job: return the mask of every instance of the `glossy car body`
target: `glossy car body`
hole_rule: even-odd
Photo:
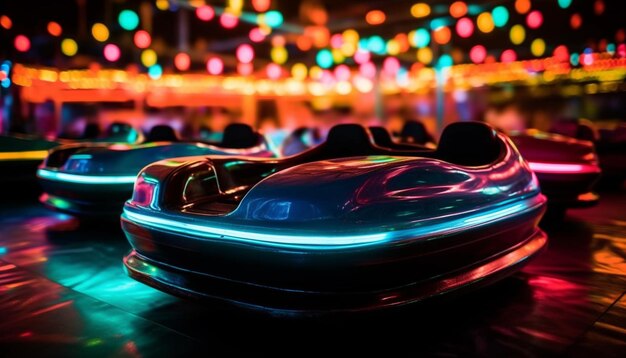
[[[10,136],[0,136],[0,171],[1,175],[0,180],[4,186],[9,186],[13,188],[13,185],[34,180],[37,168],[48,154],[48,150],[58,145],[58,143],[40,138],[23,135],[12,135]]]
[[[580,140],[560,135],[547,133],[535,130],[528,130],[524,132],[509,133],[511,138],[538,178],[542,191],[548,198],[550,207],[561,209],[573,207],[588,207],[597,204],[598,196],[592,192],[593,186],[600,176],[601,172],[592,142]]]
[[[507,137],[480,123],[461,123],[448,126],[438,149],[409,154],[374,146],[365,128],[354,125],[340,125],[331,129],[326,142],[298,156],[271,160],[236,158],[189,157],[151,164],[139,174],[132,199],[127,202],[122,217],[122,227],[133,249],[124,261],[128,274],[133,278],[167,292],[190,297],[221,300],[240,305],[284,313],[370,310],[400,305],[492,282],[517,270],[546,245],[546,235],[536,226],[545,209],[545,197],[541,194],[534,175]],[[469,132],[483,139],[482,144],[458,150],[454,143]]]
[[[151,136],[155,141],[136,145],[116,144],[92,144],[84,145],[78,144],[62,146],[52,150],[37,172],[37,175],[45,192],[39,200],[47,206],[60,211],[83,216],[103,215],[107,216],[118,215],[124,203],[131,195],[137,173],[145,166],[153,162],[168,158],[192,155],[238,155],[270,157],[274,154],[267,149],[262,137],[256,138],[253,146],[232,149],[240,144],[235,141],[233,146],[224,147],[198,142],[179,142],[167,141],[174,138],[170,128],[157,127]],[[252,130],[248,127],[244,132]]]

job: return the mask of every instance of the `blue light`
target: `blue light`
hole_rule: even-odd
[[[492,17],[495,27],[502,27],[506,25],[509,19],[509,13],[507,9],[503,6],[496,6],[492,11]]]
[[[162,67],[158,64],[156,64],[148,68],[148,74],[150,77],[150,78],[155,80],[160,78],[162,75]]]
[[[367,44],[367,48],[369,51],[379,55],[381,55],[385,54],[386,50],[386,46],[385,42],[382,38],[382,37],[376,35],[369,38]]]
[[[437,62],[437,68],[441,69],[449,67],[453,65],[453,60],[451,56],[446,54],[445,54],[440,57],[439,58]]]
[[[82,184],[132,184],[135,182],[136,176],[106,176],[84,175],[71,174],[52,171],[44,169],[39,169],[37,172],[38,177],[45,179],[56,181],[68,182]]]
[[[419,29],[415,31],[415,32],[413,40],[414,43],[417,48],[422,48],[427,46],[430,42],[430,33],[425,29]]]
[[[10,70],[10,62],[6,61],[4,61],[0,66],[0,71],[2,71],[8,73]]]
[[[430,25],[430,26],[432,30],[435,30],[442,27],[450,25],[449,24],[449,22],[444,18],[439,18],[431,20]]]
[[[322,68],[326,69],[331,67],[333,63],[333,58],[332,54],[329,50],[325,49],[322,49],[317,53],[316,57],[316,61],[318,65]]]
[[[8,251],[6,247],[0,247],[0,255],[3,255],[7,253]]]
[[[573,66],[578,66],[580,63],[580,57],[578,53],[572,53],[570,56],[570,62],[572,65]]]
[[[284,20],[281,12],[272,10],[265,13],[265,22],[267,26],[274,28],[278,27],[282,25]]]
[[[572,1],[573,0],[558,0],[558,4],[562,9],[566,9],[567,8],[571,5]]]
[[[4,88],[9,88],[11,85],[11,80],[8,78],[3,79],[0,83],[0,85]]]
[[[614,43],[608,43],[606,47],[606,51],[610,54],[613,55],[615,53],[616,47]]]
[[[361,38],[360,40],[359,38],[358,47],[360,49],[367,50],[368,45],[368,41],[367,38]]]
[[[252,242],[270,245],[294,247],[303,247],[309,249],[337,249],[410,239],[429,238],[437,235],[450,234],[483,225],[491,224],[495,221],[508,219],[514,214],[522,215],[545,204],[545,198],[537,192],[535,196],[490,209],[480,209],[473,212],[458,213],[457,217],[448,217],[443,220],[435,218],[430,222],[423,222],[416,226],[405,229],[392,229],[388,231],[362,235],[308,235],[267,233],[239,230],[227,229],[222,226],[218,227],[207,225],[200,225],[197,219],[187,222],[177,219],[169,219],[153,215],[149,215],[133,212],[125,208],[122,217],[137,224],[156,228],[164,231],[209,238],[219,240]]]

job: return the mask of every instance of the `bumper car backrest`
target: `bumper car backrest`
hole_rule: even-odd
[[[251,126],[241,123],[233,123],[235,124],[230,124],[225,128],[222,141],[220,146],[226,148],[241,149],[253,147],[258,145],[260,141],[260,137],[258,133],[255,132]]]
[[[82,135],[82,139],[93,139],[97,138],[100,134],[100,127],[95,123],[87,123],[85,127]]]
[[[481,166],[490,164],[497,160],[500,156],[503,147],[500,142],[497,136],[497,132],[490,126],[484,123],[476,122],[459,122],[447,125],[442,134],[437,150],[437,156],[442,160],[452,163],[465,166]]]
[[[174,131],[170,126],[164,125],[156,125],[151,129],[146,138],[145,142],[151,142],[168,141],[172,142],[179,141]]]
[[[326,158],[337,158],[355,156],[374,155],[378,153],[381,148],[375,146],[371,135],[367,129],[361,125],[357,124],[340,124],[331,128],[328,134],[326,141],[318,147],[321,151],[320,155]]]
[[[404,125],[401,132],[402,141],[421,145],[425,144],[429,142],[434,142],[433,138],[428,132],[424,124],[418,121],[414,120],[407,120]]]
[[[384,127],[378,126],[370,126],[369,129],[374,139],[374,142],[379,146],[391,148],[394,144],[389,133]]]

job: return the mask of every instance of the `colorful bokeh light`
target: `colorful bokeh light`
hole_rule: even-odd
[[[212,20],[215,16],[215,12],[213,8],[208,5],[204,5],[199,7],[195,10],[196,15],[200,20],[204,21],[208,21]]]
[[[455,18],[459,18],[464,16],[467,14],[468,8],[465,2],[461,1],[456,1],[450,5],[449,11],[451,16]]]
[[[151,35],[146,31],[144,30],[139,30],[134,34],[134,38],[133,38],[135,46],[141,49],[144,49],[149,47],[152,41]]]
[[[48,33],[52,36],[57,37],[61,36],[62,32],[62,28],[60,24],[54,21],[52,21],[48,23],[47,28]]]
[[[75,40],[74,40],[70,38],[67,38],[61,41],[61,50],[63,54],[69,57],[76,55],[78,51],[78,46]]]
[[[470,56],[471,61],[477,64],[482,63],[485,59],[487,55],[487,52],[485,47],[481,45],[476,45],[471,48],[469,56]]]
[[[96,24],[92,25],[91,32],[94,39],[100,42],[106,42],[109,38],[110,34],[108,29],[107,26],[102,23],[94,23]]]
[[[118,17],[118,21],[121,27],[126,30],[130,31],[134,30],[138,27],[139,23],[139,18],[136,12],[128,9],[121,11]]]
[[[104,47],[103,52],[105,59],[111,62],[114,62],[120,59],[121,53],[120,49],[117,45],[113,44],[108,44]]]
[[[466,18],[463,18],[459,19],[456,25],[456,31],[459,36],[463,38],[467,38],[471,36],[472,35],[474,30],[474,25],[470,18],[464,17]]]
[[[224,64],[222,60],[218,57],[211,57],[207,62],[207,70],[209,74],[214,75],[219,75],[223,72],[224,66]]]
[[[543,16],[541,12],[537,10],[534,10],[529,13],[526,18],[526,22],[528,27],[532,29],[536,29],[540,27],[542,25],[543,21]]]
[[[370,10],[366,15],[365,19],[368,24],[373,25],[379,25],[384,23],[386,19],[386,16],[384,12],[380,10]]]
[[[15,36],[14,42],[14,46],[17,51],[22,52],[26,52],[30,49],[31,45],[31,43],[29,39],[24,35],[20,35]]]
[[[426,17],[431,14],[431,9],[429,5],[425,3],[416,3],[411,7],[410,11],[412,16],[416,18],[422,18]]]
[[[236,52],[236,56],[239,62],[244,63],[249,63],[253,61],[254,57],[254,51],[252,47],[250,45],[246,44],[242,44],[237,48]]]

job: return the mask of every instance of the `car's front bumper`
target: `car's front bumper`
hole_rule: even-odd
[[[137,280],[172,294],[205,299],[217,299],[240,305],[282,312],[319,312],[371,310],[410,303],[458,290],[490,283],[516,271],[545,247],[548,238],[536,225],[545,211],[545,198],[540,204],[528,209],[471,229],[448,234],[334,250],[310,250],[214,238],[210,239],[134,222],[122,215],[122,226],[134,250],[123,260],[129,275]]]
[[[41,168],[38,172],[38,178],[44,192],[40,198],[41,202],[48,207],[61,212],[82,216],[118,216],[122,211],[124,202],[131,197],[133,188],[132,176],[126,176],[123,181],[112,181],[108,182],[99,177],[80,176],[76,175],[65,177],[42,175]]]

